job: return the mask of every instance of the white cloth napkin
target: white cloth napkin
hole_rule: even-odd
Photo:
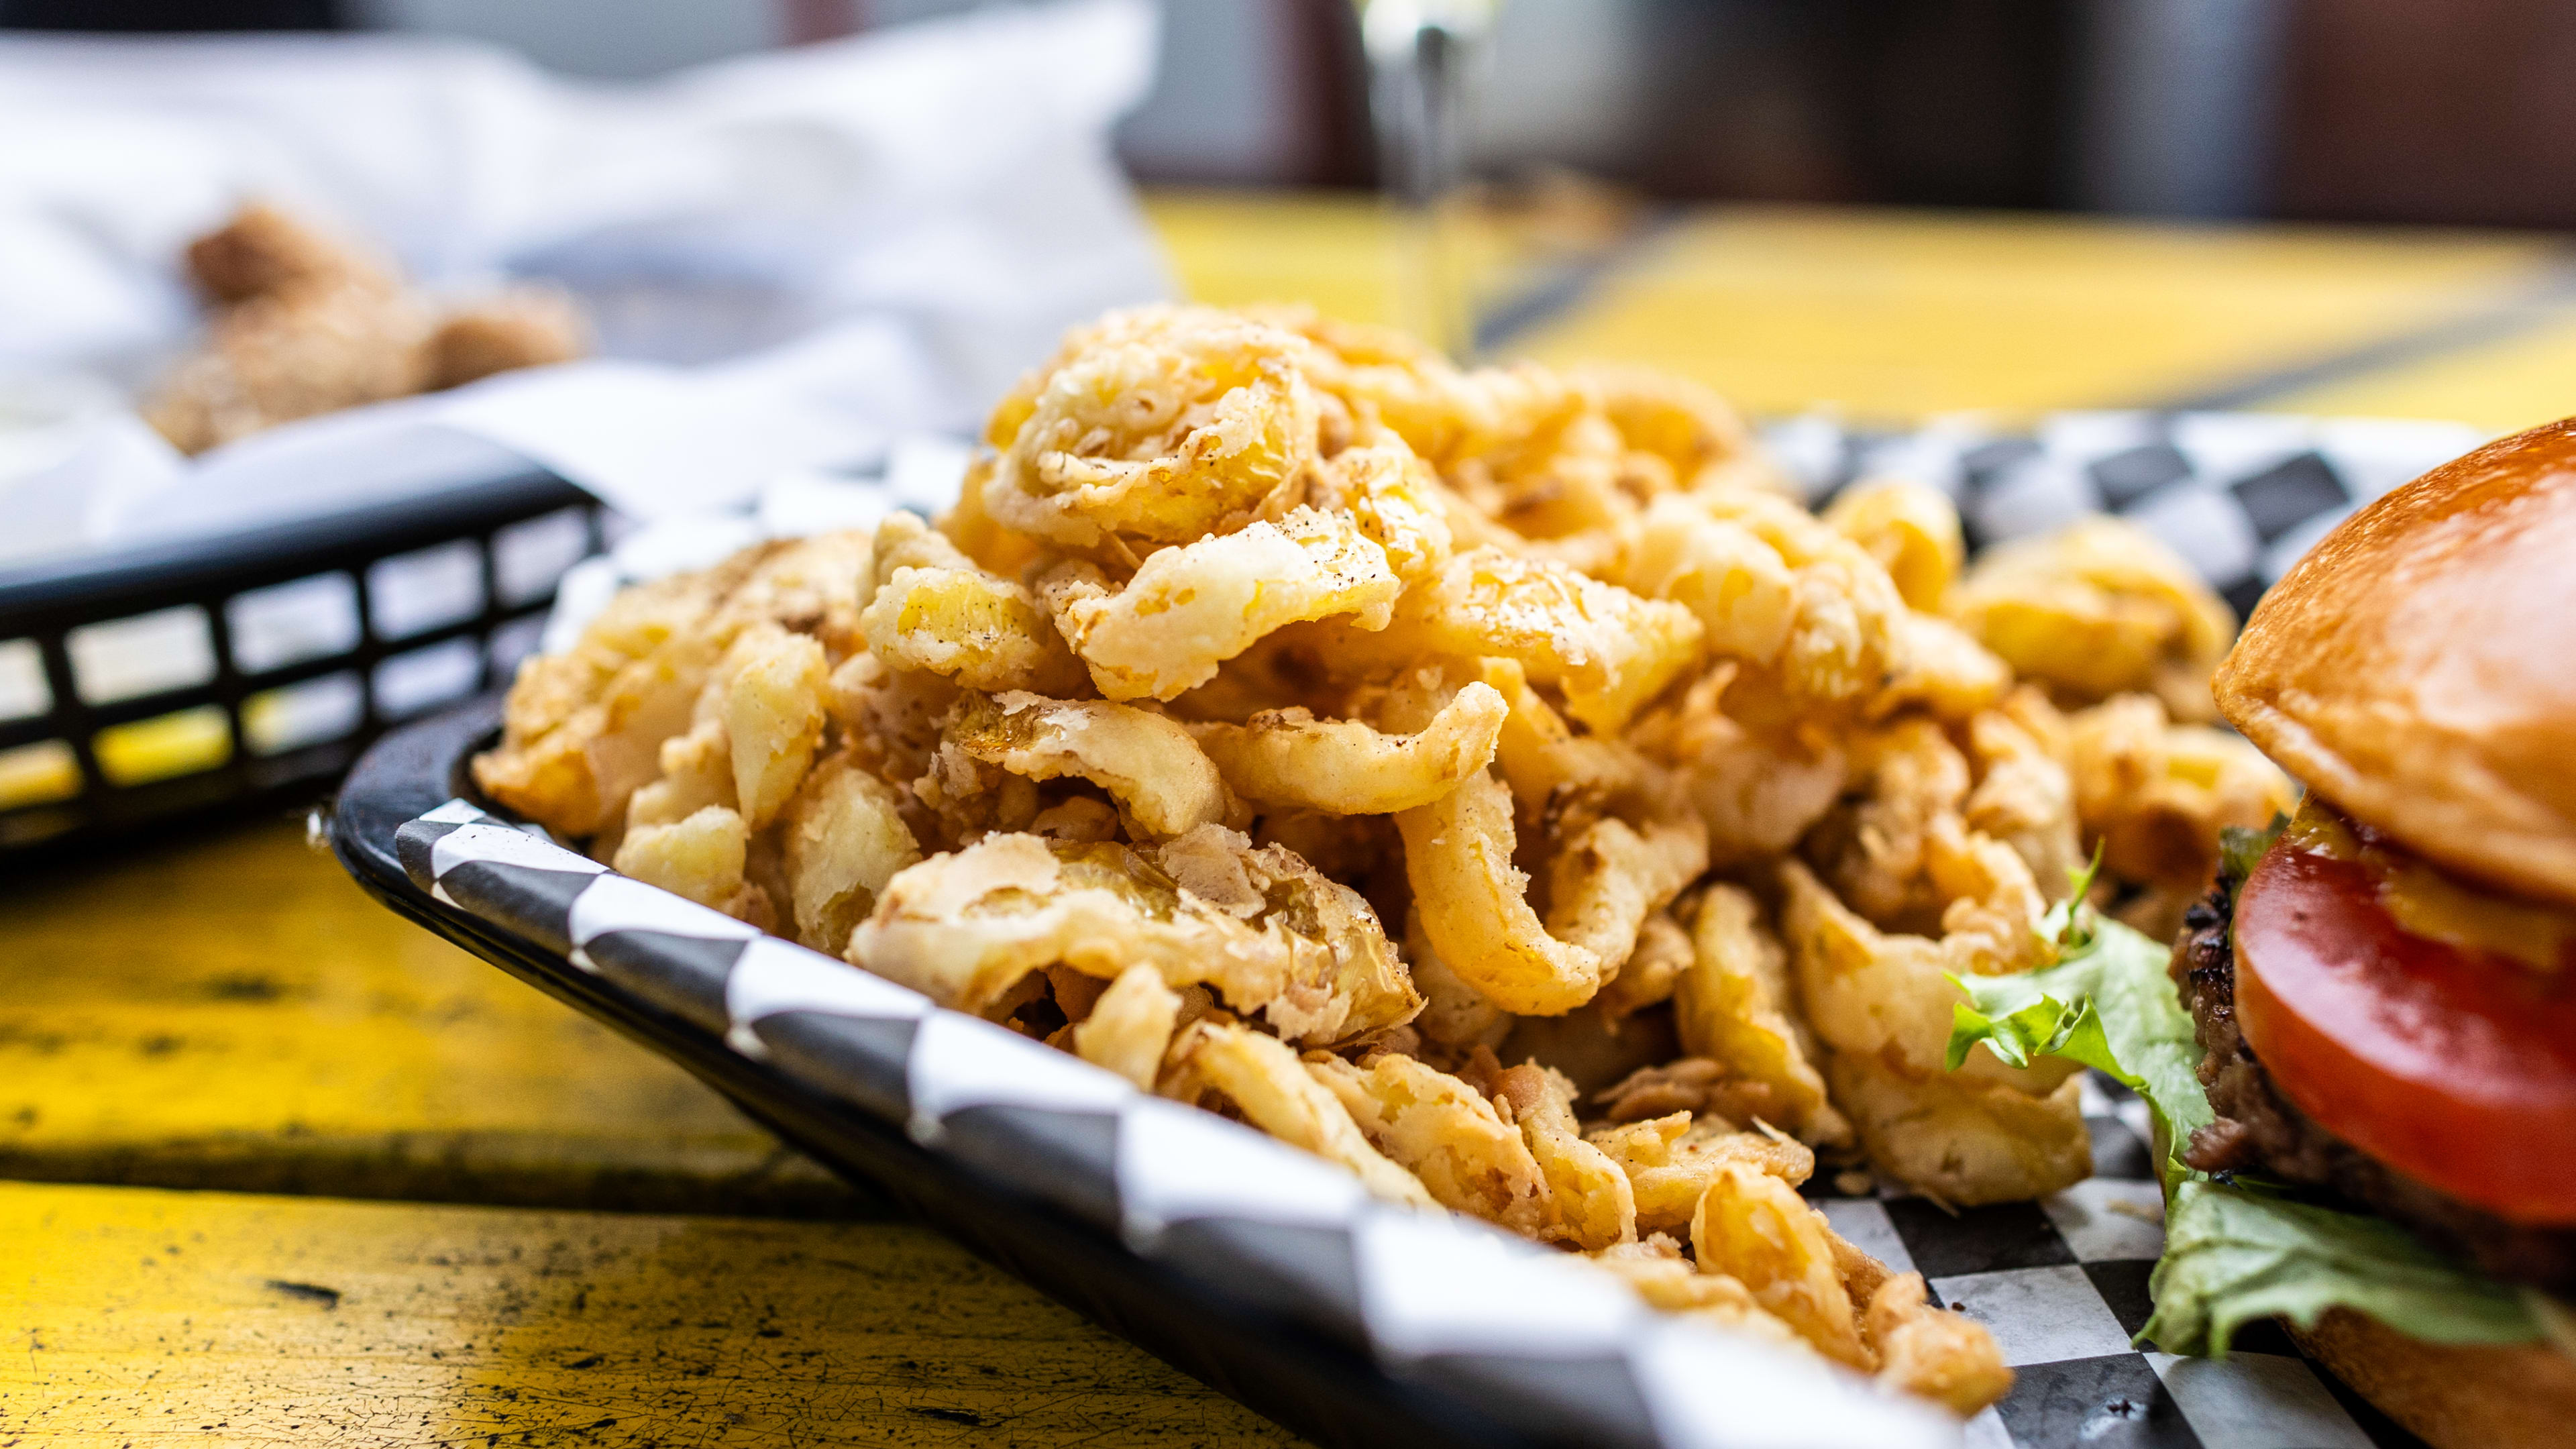
[[[1144,93],[1156,49],[1148,0],[1066,0],[994,9],[612,87],[554,78],[503,52],[451,41],[377,35],[188,40],[0,37],[0,260],[0,558],[268,519],[424,487],[521,458],[545,463],[627,513],[651,519],[749,497],[780,474],[868,463],[899,433],[962,429],[1069,325],[1108,307],[1169,294],[1163,262],[1109,151],[1108,127]],[[78,382],[101,378],[131,400],[183,347],[200,321],[176,265],[184,243],[249,197],[269,198],[381,245],[427,288],[462,293],[509,275],[555,281],[584,301],[599,331],[602,357],[290,425],[184,461]]]

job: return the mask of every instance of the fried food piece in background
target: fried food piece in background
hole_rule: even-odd
[[[2229,609],[2185,562],[2146,531],[2123,520],[2095,516],[2047,536],[2013,541],[1986,551],[1944,601],[1948,614],[2021,675],[2047,684],[2067,706],[2094,703],[2123,692],[2152,692],[2176,718],[2199,723],[2216,719],[2208,680],[2235,637],[2237,622]]]
[[[2121,910],[2128,923],[2163,940],[2179,929],[2181,912],[2205,891],[2216,867],[2218,832],[2228,826],[2259,828],[2297,805],[2295,784],[2250,742],[2217,727],[2169,722],[2165,708],[2153,696],[2122,695],[2067,717],[2067,731],[2077,809],[2086,838],[2100,842],[2105,869],[2113,876],[2148,887],[2144,895]]]
[[[1390,1202],[1426,1208],[1440,1206],[1423,1181],[1372,1146],[1337,1092],[1310,1072],[1288,1045],[1237,1024],[1199,1021],[1184,1029],[1174,1046],[1162,1094],[1184,1102],[1197,1102],[1205,1092],[1219,1093],[1250,1123],[1271,1136],[1352,1170],[1371,1194]]]
[[[259,296],[312,287],[352,284],[387,290],[393,285],[389,270],[354,247],[264,201],[246,203],[223,225],[193,240],[184,251],[186,269],[199,290],[217,303],[236,304]]]
[[[198,454],[281,423],[417,393],[427,380],[421,349],[432,325],[427,311],[402,293],[349,284],[331,284],[252,296],[215,318],[203,347],[177,365],[145,408],[146,420],[183,453]]]
[[[501,370],[576,357],[586,345],[579,316],[566,299],[527,289],[444,314],[407,289],[389,266],[266,203],[253,202],[187,248],[186,269],[215,307],[205,341],[172,369],[143,407],[145,420],[184,453],[200,453],[281,423],[469,381]]]
[[[1108,698],[1169,700],[1216,677],[1219,666],[1285,625],[1349,614],[1357,630],[1381,630],[1403,586],[1379,545],[1362,534],[1353,516],[1300,506],[1275,523],[1266,521],[1155,553],[1121,586],[1094,564],[1070,560],[1040,576],[1038,589],[1064,638],[1088,668],[1094,685]]]
[[[566,295],[543,289],[521,287],[450,310],[426,338],[422,391],[445,390],[507,371],[575,360],[590,351],[587,324],[579,309]]]
[[[1857,484],[1838,495],[1821,516],[1826,524],[1859,545],[1882,565],[1910,609],[1937,612],[1965,559],[1963,531],[1955,506],[1939,491],[1911,481],[1889,480]]]

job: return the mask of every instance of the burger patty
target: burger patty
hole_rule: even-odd
[[[2576,1291],[2576,1229],[2521,1226],[2404,1176],[2322,1129],[2280,1093],[2241,1034],[2235,1011],[2231,883],[2223,878],[2208,896],[2191,907],[2169,968],[2195,1021],[2197,1039],[2206,1054],[2197,1071],[2218,1120],[2194,1133],[2184,1155],[2190,1166],[2207,1172],[2244,1171],[2332,1191],[2356,1205],[2408,1228],[2438,1248],[2473,1261],[2490,1276],[2566,1294]]]

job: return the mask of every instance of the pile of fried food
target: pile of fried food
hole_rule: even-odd
[[[2041,920],[2098,847],[2103,903],[2161,931],[2205,885],[2222,824],[2260,824],[2291,801],[2285,778],[2241,740],[2200,723],[2235,622],[2181,561],[2114,521],[1998,549],[1964,574],[1960,522],[1943,494],[1905,482],[1855,487],[1818,518],[1793,499],[1720,401],[1674,380],[1628,372],[1456,367],[1400,337],[1298,310],[1118,312],[1079,332],[999,405],[956,508],[934,526],[899,513],[875,529],[755,547],[708,571],[627,590],[569,651],[526,664],[476,780],[490,796],[646,879],[1345,1165],[1387,1200],[1452,1208],[1593,1258],[1657,1306],[1803,1347],[1970,1414],[2011,1383],[1988,1333],[1841,1238],[1798,1192],[1822,1158],[1855,1189],[1873,1175],[1955,1205],[2034,1197],[2086,1177],[2091,1154],[2069,1065],[1944,1064],[1958,974],[2025,972],[2055,958]]]
[[[185,269],[213,310],[202,346],[178,363],[145,408],[146,420],[179,450],[192,455],[290,420],[458,385],[511,369],[570,360],[586,351],[586,329],[571,301],[552,291],[521,286],[475,302],[442,309],[406,286],[391,267],[268,204],[254,202],[187,248]]]

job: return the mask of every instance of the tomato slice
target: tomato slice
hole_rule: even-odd
[[[2237,1014],[2246,1040],[2284,1094],[2327,1131],[2416,1180],[2517,1223],[2576,1224],[2576,983],[2566,971],[2546,972],[2406,933],[2381,904],[2365,865],[2285,844],[2266,855],[2240,891],[2235,918]]]

